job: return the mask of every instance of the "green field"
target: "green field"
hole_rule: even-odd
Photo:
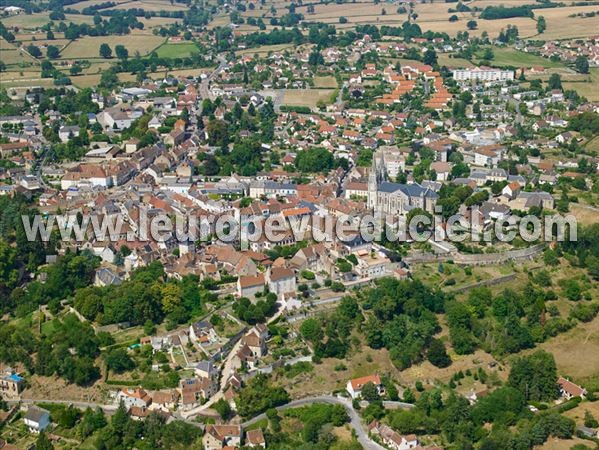
[[[590,71],[590,76],[588,81],[582,82],[563,82],[564,89],[573,89],[577,91],[581,95],[585,97],[590,101],[599,101],[599,68],[592,68]]]
[[[173,44],[167,43],[162,45],[156,49],[156,52],[159,57],[170,58],[183,58],[188,57],[199,52],[198,47],[193,43],[190,42],[186,43],[181,43]]]
[[[493,66],[533,67],[558,68],[564,67],[563,63],[552,61],[546,58],[526,53],[510,48],[493,48],[494,58],[491,62]],[[482,57],[482,51],[481,54],[476,56]]]

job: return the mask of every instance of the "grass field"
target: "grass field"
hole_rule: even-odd
[[[314,87],[319,88],[332,88],[334,89],[338,87],[336,78],[332,76],[315,76],[314,79]]]
[[[195,44],[190,42],[184,43],[178,43],[174,44],[168,43],[162,45],[156,49],[156,53],[157,53],[159,57],[176,58],[182,58],[190,56],[199,52],[198,48]]]
[[[7,17],[1,20],[6,27],[17,27],[25,29],[33,29],[40,28],[50,22],[48,11],[43,13],[38,13],[27,15],[26,14]],[[93,16],[88,16],[73,14],[67,14],[65,22],[68,24],[69,22],[78,23],[93,23]]]
[[[550,68],[560,68],[565,66],[561,63],[552,61],[546,58],[516,50],[512,48],[500,48],[494,47],[493,50],[495,56],[492,61],[492,65],[501,66],[526,67],[527,68],[535,66]]]
[[[331,95],[335,91],[332,89],[301,89],[296,90],[285,90],[284,95],[283,104],[287,105],[300,106],[316,107],[319,100],[328,101]]]
[[[590,76],[588,82],[564,82],[562,86],[566,89],[574,89],[581,95],[585,97],[590,101],[599,101],[599,68],[592,68],[590,71]],[[599,147],[599,143],[595,142],[595,146]]]
[[[187,9],[184,5],[175,3],[171,4],[169,1],[149,0],[137,0],[126,3],[121,3],[110,10],[126,10],[134,7],[143,9],[145,11],[159,12],[160,11],[179,11]]]
[[[281,52],[287,49],[292,49],[295,47],[291,44],[277,44],[275,45],[267,45],[254,48],[250,48],[241,50],[235,52],[235,54],[239,56],[246,55],[253,55],[257,54],[262,56],[267,55],[271,52]]]
[[[87,36],[72,42],[61,54],[61,59],[89,59],[100,58],[99,53],[99,48],[102,43],[107,43],[112,49],[114,54],[114,47],[119,44],[123,44],[128,50],[131,56],[137,51],[143,56],[148,54],[164,41],[164,38],[150,34],[132,34],[125,36],[103,36],[95,37]]]
[[[449,68],[466,68],[475,66],[471,62],[465,59],[461,58],[450,58],[448,54],[438,54],[438,62],[440,66],[446,66]]]

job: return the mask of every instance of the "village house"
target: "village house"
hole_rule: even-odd
[[[220,450],[226,447],[233,448],[241,447],[242,433],[242,428],[238,425],[216,425],[208,424],[205,429],[205,432],[202,441],[205,450]]]
[[[249,275],[245,276],[239,276],[237,283],[237,293],[239,297],[245,297],[251,299],[255,298],[255,294],[263,292],[266,285],[264,274],[260,273],[258,275],[254,276]]]
[[[364,386],[368,383],[373,383],[377,389],[380,395],[383,391],[382,383],[379,375],[370,375],[364,377],[353,379],[348,381],[346,387],[347,392],[349,393],[352,399],[356,399],[361,396],[361,392]]]
[[[204,344],[213,343],[218,341],[218,335],[212,324],[206,321],[197,321],[190,326],[189,330],[189,334],[190,338],[199,343]]]
[[[34,406],[30,406],[24,416],[24,425],[28,428],[29,432],[37,434],[41,432],[46,430],[50,425],[50,414],[47,410]]]
[[[395,450],[407,450],[417,448],[419,444],[417,436],[413,434],[405,435],[401,435],[386,425],[383,425],[375,421],[368,426],[368,428],[371,434],[379,437],[383,444],[389,448]]]
[[[268,269],[267,274],[268,284],[270,292],[277,294],[277,298],[281,298],[286,294],[295,293],[296,289],[296,279],[293,270],[283,267],[274,267]]]
[[[559,377],[557,382],[559,389],[560,395],[567,400],[577,397],[584,399],[587,394],[587,390],[563,377]]]
[[[127,410],[134,406],[139,407],[147,407],[152,403],[152,399],[148,393],[144,390],[140,388],[134,389],[126,388],[119,391],[116,397],[117,403],[122,402]]]

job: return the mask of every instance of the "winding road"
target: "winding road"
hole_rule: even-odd
[[[295,400],[276,408],[278,411],[310,405],[315,403],[338,404],[343,406],[346,410],[349,416],[352,428],[356,431],[357,439],[364,448],[372,450],[385,450],[385,448],[369,438],[367,429],[364,427],[358,414],[353,407],[351,401],[345,398],[330,396],[316,396]],[[245,428],[257,422],[266,418],[266,414],[263,413],[243,423],[242,426]]]

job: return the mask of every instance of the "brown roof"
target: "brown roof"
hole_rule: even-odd
[[[247,431],[246,439],[249,444],[256,445],[260,445],[264,443],[265,443],[264,435],[263,434],[261,429],[255,429],[253,430]]]
[[[562,377],[560,377],[557,382],[561,389],[573,396],[578,397],[582,396],[586,394],[586,390],[583,388]]]
[[[363,377],[354,379],[350,381],[351,385],[354,390],[354,391],[359,390],[361,390],[364,385],[370,382],[371,382],[376,385],[380,385],[381,383],[380,377],[377,375],[371,375]]]
[[[270,278],[271,281],[277,281],[281,279],[295,277],[293,270],[287,268],[281,267],[276,267],[271,269]]]
[[[250,287],[261,286],[263,286],[265,283],[264,275],[260,273],[256,276],[240,276],[239,278],[239,282],[242,289]]]

